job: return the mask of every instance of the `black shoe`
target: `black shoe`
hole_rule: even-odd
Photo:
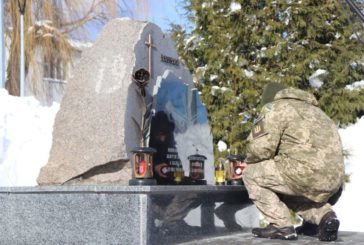
[[[297,234],[293,226],[289,227],[278,228],[274,227],[271,223],[267,227],[263,228],[256,228],[252,229],[252,232],[255,237],[264,238],[276,239],[287,240],[297,240]]]
[[[338,219],[337,218],[335,213],[331,211],[331,212],[326,213],[321,220],[319,226],[319,230],[318,237],[320,241],[336,241],[337,239],[338,231],[340,223]]]
[[[297,234],[300,235],[313,236],[317,236],[318,234],[318,230],[319,226],[315,224],[310,223],[305,221],[303,221],[302,225],[295,228]]]

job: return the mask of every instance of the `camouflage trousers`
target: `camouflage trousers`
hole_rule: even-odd
[[[331,205],[328,203],[316,203],[294,192],[286,185],[284,180],[276,167],[274,160],[268,160],[257,163],[248,165],[244,173],[243,179],[250,198],[269,223],[273,224],[277,227],[285,227],[294,225],[293,217],[290,211],[291,210],[302,217],[306,221],[313,224],[319,224],[322,218],[327,212],[332,211]]]

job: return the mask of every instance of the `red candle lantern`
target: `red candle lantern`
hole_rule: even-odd
[[[153,177],[153,154],[157,151],[153,148],[149,147],[136,147],[132,152],[132,161],[133,175],[133,179],[129,180],[129,185],[156,185],[156,181]]]
[[[243,165],[245,158],[245,156],[241,155],[229,155],[227,158],[228,161],[227,166],[227,184],[230,185],[243,185],[242,176],[243,169]]]

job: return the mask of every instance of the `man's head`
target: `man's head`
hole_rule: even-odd
[[[263,90],[262,97],[262,104],[264,105],[273,101],[276,94],[280,91],[288,87],[280,83],[272,82],[267,84],[266,84]]]

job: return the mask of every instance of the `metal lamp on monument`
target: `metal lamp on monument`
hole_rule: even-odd
[[[184,172],[182,164],[180,161],[176,161],[177,164],[176,165],[174,168],[175,168],[173,174],[174,179],[172,180],[174,180],[174,184],[179,185],[177,184],[182,184],[184,180]]]
[[[131,151],[132,155],[132,179],[129,180],[129,185],[156,185],[157,181],[153,177],[153,155],[157,150],[151,147],[146,147],[147,135],[149,135],[150,127],[150,113],[147,108],[145,115],[142,120],[142,124],[141,128],[142,136],[141,145],[140,147],[136,147]],[[150,78],[150,75],[148,71],[142,68],[136,71],[133,76],[133,80],[141,90],[141,95],[145,98],[145,90],[144,88],[147,84]]]
[[[225,160],[226,159],[221,158],[220,157],[215,165],[215,185],[225,185],[226,179],[226,173],[224,164]]]
[[[245,159],[245,156],[241,155],[229,155],[227,158],[228,162],[227,163],[227,169],[228,167],[227,174],[227,185],[243,185],[242,176],[243,171],[243,167],[242,165]]]
[[[129,185],[156,185],[157,183],[155,179],[153,177],[153,154],[157,151],[153,148],[149,147],[137,147],[132,150],[132,162],[133,174],[133,178],[129,180]]]
[[[196,154],[188,156],[190,172],[190,178],[191,184],[198,185],[206,185],[206,180],[204,180],[204,163],[207,158],[203,155],[198,154],[198,149],[196,149]]]

